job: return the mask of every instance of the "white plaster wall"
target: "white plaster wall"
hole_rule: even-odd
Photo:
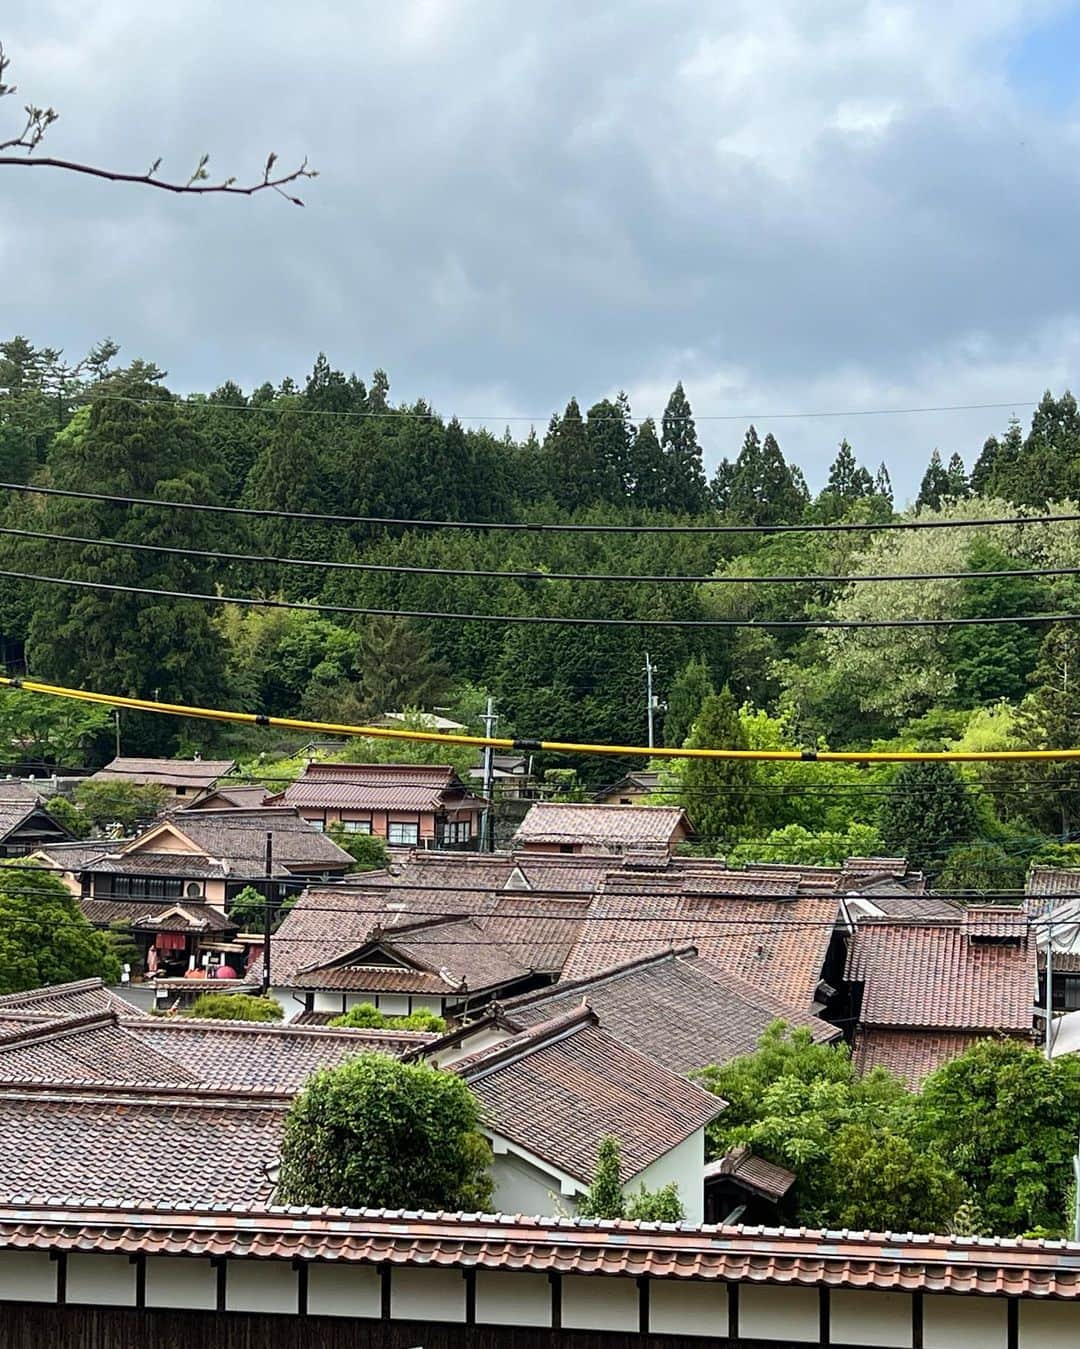
[[[1019,1304],[1019,1349],[1075,1349],[1080,1343],[1080,1304],[1073,1302],[1040,1301],[1024,1299]]]
[[[654,1279],[650,1283],[649,1291],[650,1311],[650,1333],[659,1333],[726,1337],[728,1330],[728,1298],[726,1285],[718,1281],[698,1282]]]
[[[146,1259],[146,1303],[148,1307],[212,1310],[216,1309],[217,1272],[209,1259],[165,1256],[151,1256]]]
[[[320,1012],[329,1012],[335,1014],[341,1014],[343,1010],[343,1001],[341,993],[333,992],[315,991],[313,1002],[313,1010]]]
[[[294,989],[289,988],[272,986],[269,991],[269,996],[279,1002],[284,1010],[284,1018],[287,1022],[294,1016],[305,1009],[305,1003],[303,997],[298,997]]]
[[[1007,1303],[1005,1298],[939,1294],[926,1294],[924,1298],[924,1349],[1007,1349]]]
[[[513,1155],[502,1153],[493,1156],[492,1173],[494,1184],[492,1204],[496,1211],[510,1215],[537,1216],[556,1216],[556,1199],[564,1212],[573,1215],[577,1206],[571,1197],[559,1195],[559,1184],[556,1179],[523,1159]]]
[[[911,1294],[840,1289],[830,1291],[830,1330],[832,1342],[836,1345],[852,1344],[890,1349],[910,1349],[913,1342],[913,1315]]]
[[[66,1298],[69,1303],[121,1306],[134,1306],[136,1299],[136,1267],[126,1254],[86,1254],[70,1253],[67,1260]]]
[[[393,1267],[391,1274],[391,1314],[393,1318],[445,1322],[465,1322],[465,1282],[462,1269]]]
[[[0,1251],[0,1300],[11,1300],[41,1302],[55,1302],[57,1294],[57,1280],[58,1264],[44,1251],[6,1251]]]
[[[477,1032],[457,1045],[438,1051],[437,1060],[439,1066],[446,1067],[460,1059],[494,1046],[503,1042],[509,1038],[509,1032],[492,1027]]]
[[[509,1272],[478,1270],[476,1276],[476,1319],[478,1323],[517,1326],[551,1327],[551,1282],[545,1273],[531,1272]]]
[[[702,1128],[653,1163],[624,1186],[624,1192],[630,1196],[644,1184],[647,1189],[657,1189],[673,1181],[677,1184],[680,1198],[685,1210],[687,1223],[700,1223],[704,1221],[704,1190],[705,1132]]]
[[[818,1290],[814,1288],[741,1284],[739,1294],[739,1333],[742,1338],[752,1338],[787,1340],[793,1343],[819,1343],[820,1316]]]
[[[381,1309],[381,1280],[378,1270],[369,1266],[312,1263],[308,1269],[308,1312],[312,1315],[345,1316],[379,1318]]]
[[[562,1278],[562,1324],[564,1328],[621,1331],[637,1331],[639,1326],[639,1294],[636,1280],[631,1278],[577,1275],[569,1275]]]
[[[294,1314],[298,1312],[298,1280],[296,1271],[288,1261],[229,1259],[226,1272],[226,1310],[271,1313]]]

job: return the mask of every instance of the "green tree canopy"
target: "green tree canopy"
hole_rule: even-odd
[[[197,998],[186,1015],[198,1019],[227,1020],[258,1022],[279,1022],[284,1014],[282,1006],[274,999],[245,993],[207,992]]]
[[[667,709],[664,722],[664,744],[670,746],[682,746],[700,713],[707,698],[715,692],[706,662],[700,657],[693,657],[680,671],[670,686],[667,696]]]
[[[971,841],[976,831],[975,805],[965,781],[949,762],[908,762],[898,771],[882,804],[879,830],[883,846],[889,855],[906,856],[912,866],[938,870],[953,846]]]
[[[679,802],[686,811],[698,835],[711,851],[720,852],[734,846],[751,825],[754,813],[750,789],[753,773],[749,761],[695,758],[685,761],[681,769]],[[746,749],[748,745],[735,700],[726,685],[721,691],[706,698],[686,743],[689,748],[723,748]]]
[[[316,1073],[293,1103],[286,1122],[281,1153],[280,1192],[282,1203],[293,1204],[476,1212],[485,1210],[491,1200],[490,1149],[478,1126],[478,1106],[463,1079],[423,1064],[406,1064],[379,1053],[366,1053],[339,1066]]]
[[[103,779],[94,780],[86,779],[74,791],[74,802],[83,817],[96,829],[104,829],[118,823],[126,834],[139,826],[144,826],[153,821],[167,805],[169,798],[166,789],[157,783],[141,784],[127,781]]]
[[[0,993],[6,994],[36,987],[99,977],[111,983],[119,979],[120,966],[103,934],[93,928],[85,918],[74,896],[60,880],[40,867],[0,865]]]

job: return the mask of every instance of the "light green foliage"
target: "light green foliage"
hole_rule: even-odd
[[[280,1199],[287,1204],[477,1212],[485,1210],[491,1199],[490,1149],[478,1126],[478,1106],[465,1082],[455,1074],[420,1064],[406,1064],[382,1054],[368,1053],[315,1075],[295,1100],[287,1118],[281,1150]]]
[[[186,1015],[199,1019],[228,1020],[259,1022],[279,1022],[284,1014],[282,1006],[275,999],[243,993],[208,993],[199,996]]]
[[[546,800],[561,802],[584,802],[587,798],[587,794],[579,779],[577,771],[572,768],[548,768],[543,773],[543,795]]]
[[[339,827],[332,827],[327,831],[328,837],[351,856],[354,860],[353,872],[359,872],[385,869],[389,863],[389,852],[385,840],[375,835],[367,835],[347,831]]]
[[[0,993],[4,994],[40,986],[100,977],[111,983],[119,979],[120,965],[104,935],[90,926],[71,892],[55,877],[41,868],[5,864],[0,867]]]
[[[625,1209],[625,1217],[630,1220],[663,1223],[679,1223],[684,1221],[686,1217],[685,1208],[680,1198],[676,1182],[670,1182],[666,1185],[650,1191],[642,1184],[638,1190],[627,1197]]]
[[[94,833],[94,827],[89,818],[73,802],[62,796],[54,796],[47,801],[46,810],[56,821],[69,831],[74,839],[87,839]]]
[[[917,1133],[924,1144],[944,1155],[977,1198],[986,1224],[994,1233],[1018,1233],[1037,1226],[1061,1232],[1065,1224],[1065,1197],[1072,1179],[1072,1160],[1077,1144],[1077,1121],[1080,1117],[1080,1061],[1073,1055],[1048,1061],[1036,1049],[1014,1040],[986,1040],[936,1071],[924,1084],[917,1111]]]
[[[88,750],[111,724],[112,712],[108,707],[48,697],[18,689],[0,690],[0,741],[6,757],[39,762],[46,765],[77,766],[84,762]]]
[[[126,833],[150,823],[165,807],[169,799],[167,791],[158,784],[143,785],[126,781],[86,780],[77,787],[74,794],[74,804],[94,829],[102,829],[118,823]]]
[[[874,825],[852,823],[846,830],[813,832],[798,824],[790,824],[762,836],[745,840],[728,853],[728,862],[733,865],[755,862],[776,862],[797,865],[840,866],[847,858],[873,856],[881,851],[881,841]]]
[[[377,1029],[397,1029],[443,1033],[446,1029],[446,1020],[430,1010],[419,1009],[405,1016],[387,1016],[371,1003],[361,1003],[355,1005],[342,1015],[332,1019],[329,1024],[334,1027]]]
[[[242,932],[262,932],[264,927],[266,902],[265,896],[253,886],[247,885],[236,894],[228,905],[228,915]]]
[[[595,1172],[588,1190],[578,1202],[577,1213],[583,1218],[612,1219],[623,1217],[625,1213],[625,1201],[621,1184],[621,1150],[619,1141],[614,1135],[606,1135],[600,1141]]]

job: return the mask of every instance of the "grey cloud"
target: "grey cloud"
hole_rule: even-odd
[[[1005,0],[979,7],[979,23],[934,4],[876,6],[865,0],[767,7],[630,0],[618,6],[551,0],[522,9],[487,0],[252,5],[16,3],[1,31],[25,93],[60,106],[53,150],[140,168],[161,152],[173,172],[185,172],[204,148],[220,172],[255,174],[271,147],[288,163],[307,152],[323,176],[305,187],[304,212],[273,200],[196,202],[16,169],[0,178],[0,246],[5,268],[4,328],[77,351],[106,332],[169,369],[178,390],[304,374],[319,348],[345,368],[387,367],[398,396],[430,395],[446,412],[547,414],[572,392],[587,400],[627,385],[641,414],[660,412],[668,381],[683,375],[699,412],[790,409],[803,399],[896,405],[1037,396],[1062,368],[1050,335],[1077,312],[1075,235],[1080,209],[1072,127],[1050,125],[1006,91],[985,54],[1006,42],[1027,10]],[[817,480],[841,432],[890,459],[909,490],[932,444],[955,434],[969,454],[1003,415],[840,426],[778,423],[781,440]],[[702,423],[713,459],[737,449],[741,428]],[[865,114],[878,130],[840,130]]]

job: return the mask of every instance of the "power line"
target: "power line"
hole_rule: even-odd
[[[0,526],[0,535],[85,546],[263,566],[276,565],[319,570],[536,582],[555,581],[616,583],[749,584],[758,585],[843,584],[886,582],[965,581],[1010,578],[1038,578],[1080,575],[1080,566],[1064,566],[967,571],[870,574],[834,574],[804,575],[646,574],[551,572],[538,568],[523,570],[504,570],[440,567],[287,557],[159,545]]]
[[[760,535],[790,533],[850,533],[936,529],[985,528],[989,526],[1051,524],[1080,521],[1080,513],[1045,514],[958,520],[896,520],[879,523],[843,522],[820,524],[625,525],[491,521],[455,521],[330,514],[167,500],[100,493],[38,485],[0,482],[0,490],[36,495],[95,501],[108,504],[145,506],[264,519],[282,519],[322,524],[376,526],[416,529],[456,529],[526,533],[647,534],[739,534]]]
[[[1080,759],[1080,748],[1060,749],[973,751],[880,751],[780,750],[627,746],[481,736],[331,723],[170,703],[72,688],[26,679],[0,675],[0,687],[20,688],[39,694],[164,715],[331,734],[482,748],[542,751],[600,756],[792,762],[904,763],[909,762],[1012,762]]]
[[[608,415],[592,417],[583,412],[581,422],[625,422],[640,424],[643,420],[678,422],[761,422],[791,420],[869,417],[1010,409],[1037,406],[1037,400],[1016,400],[1012,402],[998,402],[952,405],[872,408],[840,411],[820,410],[804,412],[658,415],[626,418]],[[210,401],[205,396],[157,398],[137,397],[96,392],[92,387],[82,400],[88,403],[106,401],[155,406],[170,403],[188,408],[273,414],[295,414],[329,418],[348,418],[360,420],[396,420],[445,421],[444,414],[405,407],[375,410],[324,409],[297,406],[283,407],[275,403],[257,404],[232,404]],[[451,419],[466,423],[481,422],[543,424],[550,420],[552,413],[539,416],[516,414],[454,414]],[[80,395],[73,391],[73,401],[79,401]]]
[[[273,608],[368,617],[384,617],[464,623],[475,622],[535,626],[684,629],[847,630],[938,628],[1016,624],[1042,625],[1080,622],[1080,614],[1039,614],[1008,616],[974,616],[910,619],[673,619],[644,617],[624,618],[480,613],[382,608],[324,603],[320,601],[292,601],[279,598],[211,594],[69,578],[11,570],[0,570],[0,577],[16,580],[131,595],[258,608]]]

